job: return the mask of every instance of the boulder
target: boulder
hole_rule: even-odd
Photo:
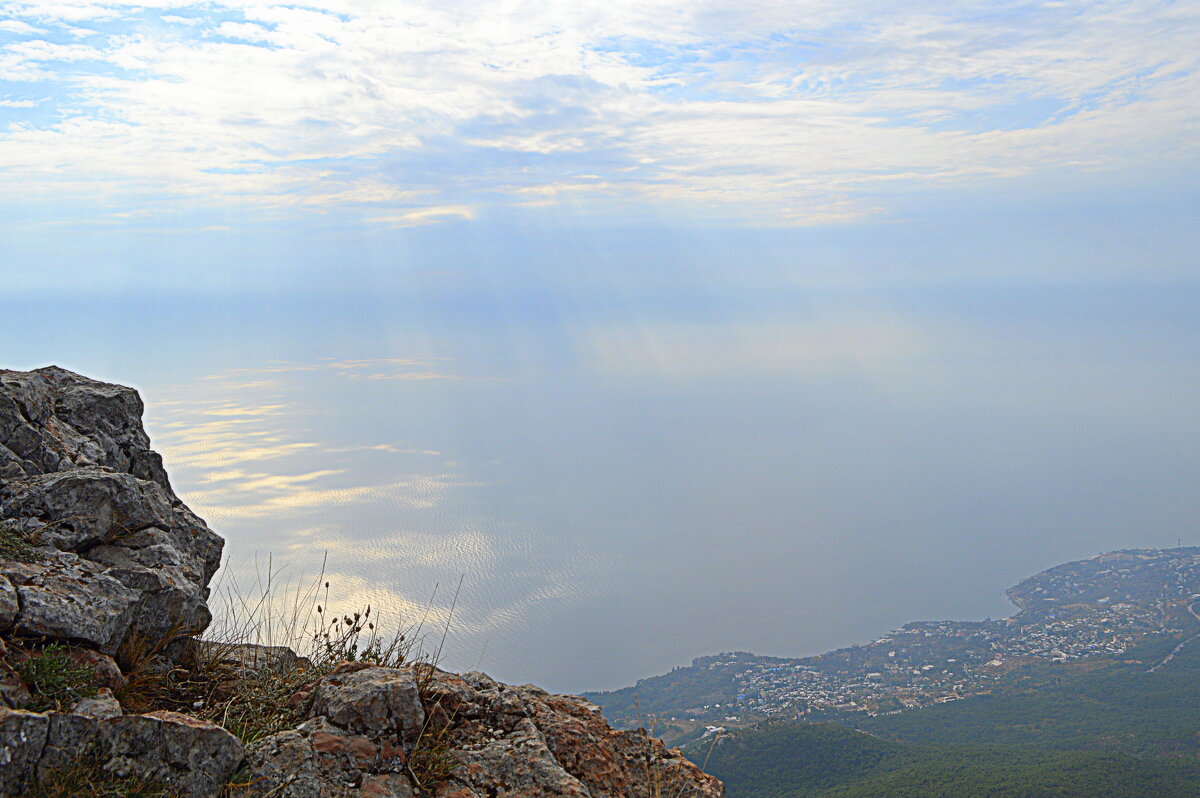
[[[431,723],[427,734],[445,728],[442,744],[450,747],[456,764],[438,794],[444,798],[499,795],[586,796],[590,798],[620,798],[645,795],[686,795],[690,798],[719,798],[724,795],[724,785],[644,731],[616,731],[603,719],[598,707],[582,698],[551,694],[532,685],[512,686],[499,683],[480,673],[457,675],[434,671],[425,688],[424,699],[431,715],[442,720]]]
[[[0,798],[21,795],[35,771],[45,747],[51,721],[47,715],[19,710],[0,708]]]
[[[0,709],[0,798],[22,796],[35,780],[46,781],[54,774],[79,766],[97,768],[113,778],[139,778],[161,785],[175,794],[189,798],[206,798],[219,795],[242,760],[244,752],[241,741],[217,725],[176,713],[160,712],[131,716],[53,712],[42,714],[17,710]]]
[[[367,796],[409,798],[415,794],[411,783],[405,774],[407,753],[395,738],[354,734],[332,724],[325,717],[316,717],[291,730],[282,732],[251,745],[247,752],[247,764],[254,786],[251,794],[258,796],[278,796],[282,798],[324,798],[328,796]]]
[[[16,619],[19,609],[18,599],[16,589],[6,577],[0,575],[0,632],[8,630]]]
[[[155,482],[169,491],[170,487],[160,457],[149,448],[149,440],[140,422],[144,407],[138,394],[133,389],[89,379],[54,366],[27,372],[0,370],[0,442],[27,475],[65,470],[63,460],[68,466],[102,466]]]
[[[123,716],[100,722],[100,739],[102,750],[110,757],[106,768],[119,775],[134,774],[160,781],[185,796],[213,796],[220,793],[243,759],[244,749],[242,742],[232,734],[216,724],[174,712],[158,711],[143,715]]]
[[[395,735],[411,745],[420,735],[425,718],[416,678],[410,670],[380,667],[368,667],[357,670],[338,670],[321,680],[314,693],[310,716],[326,716],[331,723],[352,732],[373,735]]]
[[[37,555],[0,563],[0,630],[59,639],[115,655],[126,643],[135,651],[151,650],[171,660],[182,655],[182,639],[205,629],[212,618],[207,605],[207,586],[220,563],[223,541],[173,493],[159,455],[152,450],[141,421],[143,403],[133,389],[92,380],[54,366],[29,372],[0,371],[0,522],[8,535],[18,534]]]
[[[290,671],[298,667],[309,667],[308,660],[300,657],[292,649],[285,646],[269,646],[243,643],[237,644],[206,640],[190,640],[184,658],[184,664],[191,668],[208,668],[221,665],[242,676],[264,671],[281,673]]]
[[[643,731],[617,732],[604,720],[596,706],[581,698],[551,694],[531,685],[517,687],[501,684],[478,672],[459,676],[424,667],[399,669],[348,662],[299,693],[309,703],[308,720],[298,728],[274,735],[249,746],[246,762],[255,795],[306,798],[329,795],[362,796],[409,796],[411,791],[440,798],[628,798],[632,796],[676,795],[691,798],[721,798],[725,791],[721,783]],[[412,783],[406,774],[429,782]]]
[[[70,553],[57,552],[40,573],[16,588],[20,606],[13,629],[19,634],[38,636],[88,644],[105,653],[114,654],[133,622],[133,613],[140,595],[104,572],[104,568]]]

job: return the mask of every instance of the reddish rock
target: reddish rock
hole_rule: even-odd
[[[67,655],[78,664],[92,669],[96,676],[97,684],[115,691],[119,691],[125,687],[128,681],[112,657],[95,650],[74,646],[69,646],[66,651]]]
[[[387,756],[390,751],[403,750],[399,739],[384,737],[377,742],[362,735],[352,735],[328,722],[325,717],[317,717],[292,730],[279,733],[253,744],[247,752],[247,763],[253,784],[244,794],[250,796],[271,796],[275,798],[326,798],[330,796],[371,796],[409,798],[415,794],[405,774],[405,757]]]
[[[444,709],[452,720],[449,736],[458,764],[452,775],[455,789],[467,788],[462,797],[481,795],[524,796],[585,796],[589,798],[626,798],[630,796],[685,795],[689,798],[719,798],[724,795],[724,785],[642,730],[628,732],[616,731],[604,720],[596,706],[579,697],[553,695],[531,685],[517,687],[500,684],[480,673],[458,675],[435,673],[427,689],[426,701]],[[439,798],[450,798],[456,792],[438,792]]]
[[[415,794],[411,785],[407,780],[400,777],[383,775],[370,777],[364,780],[358,794],[364,798],[412,798]]]
[[[341,753],[346,750],[346,738],[324,732],[315,732],[312,736],[311,741],[313,750],[320,753],[333,754]]]
[[[380,748],[367,738],[362,736],[353,736],[346,741],[345,749],[361,767],[367,767],[378,758]]]
[[[436,671],[383,668],[358,663],[342,667],[311,686],[310,720],[293,730],[277,734],[251,746],[246,759],[256,785],[250,794],[286,798],[316,798],[320,796],[431,796],[435,798],[637,798],[660,795],[693,798],[723,798],[724,786],[643,730],[624,732],[612,729],[594,705],[579,697],[554,695],[530,685],[516,687],[499,683],[480,673],[457,675]],[[420,715],[408,699],[409,686],[423,685]],[[415,773],[434,780],[423,784],[410,782],[406,777]],[[429,771],[430,760],[445,764]]]

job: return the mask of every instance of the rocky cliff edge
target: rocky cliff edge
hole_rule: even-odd
[[[314,664],[287,649],[197,640],[209,624],[208,585],[220,563],[223,541],[176,496],[141,424],[143,405],[136,391],[51,367],[28,372],[0,371],[0,797],[27,795],[263,796],[310,798],[329,796],[471,798],[538,796],[573,798],[720,798],[723,785],[643,731],[618,732],[583,698],[550,694],[536,687],[503,685],[480,673],[450,674],[427,665],[399,661]],[[222,725],[183,710],[225,700]],[[275,723],[254,725],[245,718],[257,711]],[[237,706],[240,721],[230,722],[228,708]]]

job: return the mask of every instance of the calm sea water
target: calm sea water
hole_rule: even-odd
[[[896,296],[887,304],[846,299],[737,318],[663,313],[613,317],[514,310],[508,315],[448,307],[421,314],[368,297],[341,302],[54,300],[53,310],[29,301],[7,308],[9,322],[43,331],[9,352],[6,366],[24,368],[55,362],[90,375],[138,386],[148,404],[147,426],[180,494],[227,539],[226,581],[244,585],[274,566],[279,581],[310,582],[324,568],[337,608],[371,604],[386,625],[425,621],[433,647],[448,620],[444,665],[565,691],[612,688],[722,649],[796,656],[868,640],[910,619],[1000,617],[1011,609],[1001,592],[1016,580],[1058,562],[1121,547],[1195,543],[1200,430],[1193,404],[1200,385],[1193,297],[1136,297],[1118,292],[994,304],[989,295]],[[95,335],[95,319],[137,319]]]

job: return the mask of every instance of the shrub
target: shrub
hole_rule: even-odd
[[[365,661],[388,667],[412,665],[418,633],[384,634],[377,628],[370,605],[357,612],[334,614],[330,608],[330,584],[322,573],[317,581],[302,588],[280,580],[269,562],[265,574],[257,579],[254,591],[241,590],[236,583],[226,584],[219,594],[218,617],[203,646],[193,647],[188,667],[157,671],[151,667],[140,667],[122,697],[122,703],[139,709],[168,708],[218,723],[248,744],[302,723],[307,709],[302,688],[327,674],[342,661]],[[282,667],[245,668],[231,655],[242,645],[286,646],[301,654],[295,663]]]
[[[15,664],[14,669],[31,691],[32,697],[28,708],[37,711],[62,710],[82,698],[95,696],[97,692],[96,673],[92,667],[78,663],[69,655],[61,644],[53,643],[46,646],[25,660]]]

